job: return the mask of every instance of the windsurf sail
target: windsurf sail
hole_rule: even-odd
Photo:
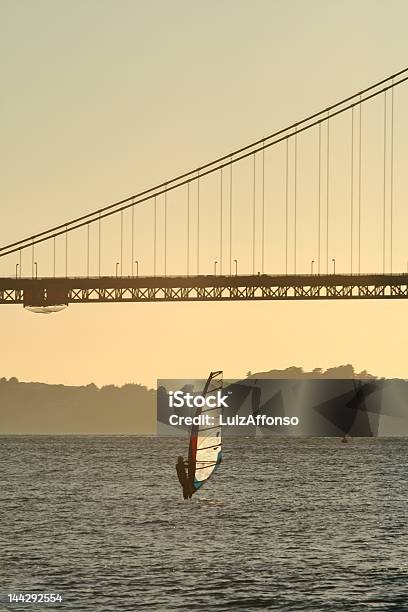
[[[191,431],[187,464],[187,474],[182,474],[181,464],[183,459],[179,457],[177,468],[178,477],[183,489],[184,498],[190,497],[209,479],[221,462],[222,458],[221,432],[220,419],[223,409],[215,402],[207,402],[196,410],[195,417],[201,416],[200,423],[193,425]],[[223,371],[212,372],[205,384],[202,395],[205,399],[214,396],[214,401],[223,386]]]

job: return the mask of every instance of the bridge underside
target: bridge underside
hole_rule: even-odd
[[[40,278],[36,279],[20,278],[0,278],[0,304],[17,304],[38,307],[77,303],[138,302],[197,301],[276,300],[360,299],[399,299],[408,297],[408,274],[391,274],[346,275],[263,275],[231,276],[117,277],[96,277]]]

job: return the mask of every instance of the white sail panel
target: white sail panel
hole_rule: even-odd
[[[184,499],[191,498],[194,493],[209,479],[221,462],[222,458],[221,435],[221,427],[220,422],[223,408],[217,406],[217,401],[203,402],[204,407],[198,407],[194,416],[203,416],[208,418],[199,419],[200,423],[192,426],[189,445],[188,460],[184,460],[183,456],[178,457],[176,468],[178,478],[183,490]],[[202,394],[205,398],[212,397],[217,398],[217,394],[222,388],[222,371],[211,372]]]
[[[196,414],[207,415],[210,417],[212,425],[205,424],[197,426],[192,433],[190,446],[190,450],[194,458],[195,464],[193,483],[192,483],[195,490],[201,487],[205,481],[209,478],[221,462],[222,458],[222,439],[220,421],[222,410],[220,407],[210,408],[198,409]],[[208,397],[212,396],[216,397],[216,392],[222,388],[222,381],[219,376],[221,373],[212,373],[207,383],[204,396]]]
[[[199,431],[198,438],[196,456],[195,485],[199,483],[199,487],[206,480],[207,480],[220,462],[222,457],[221,442],[221,428],[217,426],[210,431],[208,430],[201,435]]]

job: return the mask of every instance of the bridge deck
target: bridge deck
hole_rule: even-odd
[[[372,274],[350,275],[342,274],[316,275],[224,275],[132,277],[127,276],[101,277],[23,278],[0,278],[0,304],[21,304],[25,306],[47,306],[59,304],[82,303],[126,302],[261,300],[306,300],[329,299],[399,299],[408,297],[408,273],[401,274]]]

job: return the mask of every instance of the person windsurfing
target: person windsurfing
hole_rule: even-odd
[[[182,456],[178,456],[178,459],[176,465],[176,470],[178,478],[183,490],[183,495],[184,499],[191,498],[193,492],[189,482],[186,470],[187,466]]]
[[[222,461],[221,440],[221,426],[219,421],[222,410],[222,405],[214,405],[212,401],[211,405],[205,404],[196,408],[196,417],[207,413],[211,413],[210,427],[205,423],[193,424],[191,430],[187,462],[181,455],[177,458],[176,469],[178,479],[182,487],[184,499],[188,499],[208,480]],[[214,395],[222,389],[223,384],[222,377],[222,371],[211,372],[201,396]]]

